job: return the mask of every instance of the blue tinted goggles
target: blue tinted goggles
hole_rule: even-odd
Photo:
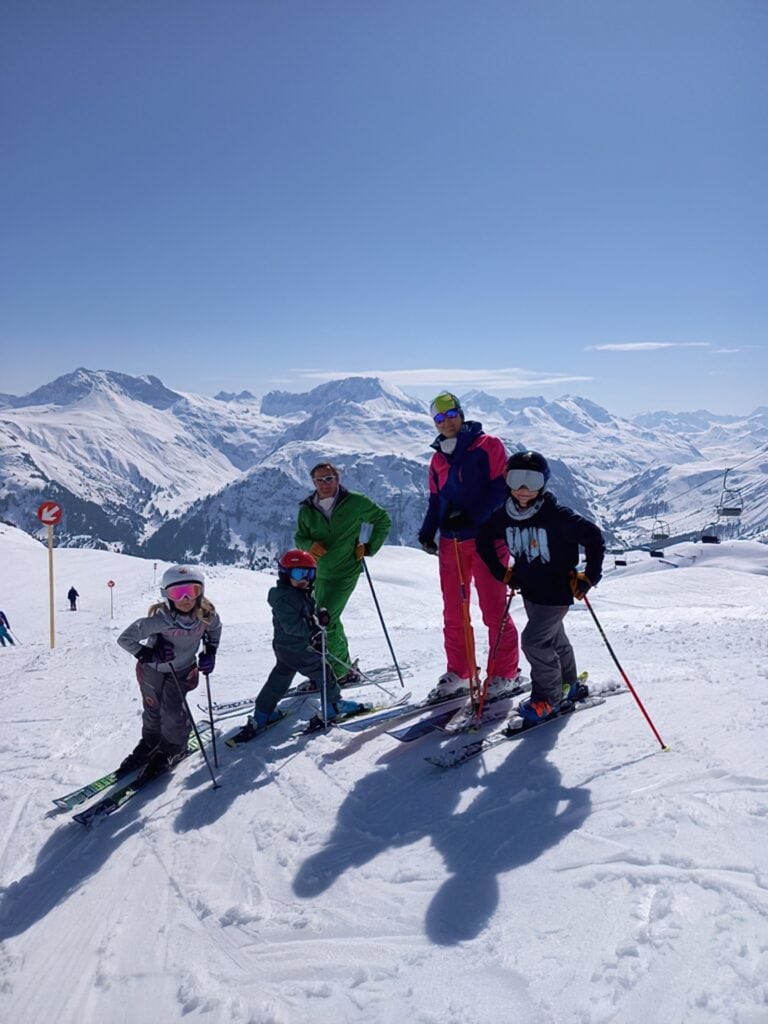
[[[539,491],[544,487],[545,481],[545,477],[543,473],[538,471],[523,469],[512,469],[507,472],[506,479],[506,483],[510,490],[517,490],[521,488],[525,488],[531,491]]]
[[[459,410],[455,408],[436,413],[433,418],[435,423],[438,425],[442,424],[447,419],[452,420],[460,416],[461,414]]]
[[[306,580],[310,582],[314,581],[316,577],[316,568],[295,567],[290,569],[289,574],[291,579],[298,581],[302,580]]]

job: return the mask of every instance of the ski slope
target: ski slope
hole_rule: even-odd
[[[423,760],[451,741],[438,735],[404,746],[379,730],[296,738],[309,706],[258,741],[232,752],[219,743],[221,788],[214,790],[202,760],[189,761],[89,831],[52,808],[51,799],[113,767],[140,737],[140,707],[132,659],[115,644],[116,635],[153,600],[164,564],[93,550],[56,550],[56,648],[48,648],[47,550],[19,530],[0,524],[1,604],[22,644],[0,650],[0,1020],[3,1024],[225,1022],[236,1024],[621,1024],[767,1024],[768,998],[768,548],[751,541],[669,548],[664,564],[636,552],[625,569],[608,571],[591,604],[670,751],[663,753],[629,694],[448,771],[440,771]],[[437,560],[414,550],[387,547],[368,564],[408,688],[422,697],[443,669]],[[237,568],[210,567],[207,590],[225,624],[213,686],[215,700],[254,694],[271,666],[271,626],[265,597],[274,577]],[[364,578],[345,617],[362,668],[384,665],[389,655]],[[598,688],[620,679],[587,610],[579,604],[567,618],[580,666]],[[79,612],[68,613],[64,596],[73,583],[81,594]],[[514,599],[512,616],[523,626],[521,601]],[[116,581],[111,619],[108,579]]]

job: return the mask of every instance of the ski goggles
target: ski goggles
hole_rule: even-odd
[[[300,581],[304,580],[312,582],[316,579],[316,569],[312,567],[294,567],[289,570],[289,575],[292,580]]]
[[[174,601],[182,600],[186,598],[195,600],[204,593],[202,584],[191,582],[184,582],[182,583],[172,584],[166,587],[166,593],[169,598]]]
[[[459,410],[455,408],[444,411],[446,412],[437,412],[433,417],[434,422],[438,425],[442,424],[446,419],[453,420],[462,415]]]
[[[506,482],[509,489],[513,491],[518,489],[525,488],[531,491],[539,491],[544,487],[545,481],[545,477],[543,473],[535,470],[519,469],[510,469],[506,475]]]
[[[336,476],[331,474],[332,475],[317,476],[313,477],[313,482],[317,483],[321,483],[328,484],[336,480],[337,478]]]

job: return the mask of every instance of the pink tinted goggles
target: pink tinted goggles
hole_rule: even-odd
[[[203,587],[197,583],[189,582],[191,583],[179,583],[170,585],[166,589],[167,596],[174,601],[182,600],[185,598],[196,599],[203,593]]]

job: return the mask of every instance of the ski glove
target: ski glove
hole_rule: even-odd
[[[368,545],[363,543],[357,543],[355,547],[355,557],[357,561],[361,561],[365,556],[370,556],[370,551]]]
[[[431,555],[438,555],[438,548],[433,538],[423,534],[419,534],[418,540],[420,545],[425,552]]]
[[[321,653],[323,645],[323,632],[321,629],[317,629],[310,634],[309,643],[310,647],[316,652]]]
[[[453,509],[448,512],[441,523],[441,530],[445,531],[454,532],[469,528],[474,525],[472,518],[464,511],[460,509]]]
[[[323,607],[317,608],[316,616],[318,624],[323,627],[327,627],[330,623],[330,614],[327,608]]]
[[[578,600],[582,600],[588,591],[592,588],[592,583],[584,572],[577,572],[572,569],[569,575],[569,579],[570,587],[574,597]]]
[[[158,637],[153,646],[144,646],[136,655],[137,660],[142,664],[146,664],[152,662],[160,664],[173,661],[175,654],[175,649],[172,642],[162,637]]]
[[[309,553],[316,559],[320,558],[327,553],[327,548],[319,542],[314,542],[309,549]]]
[[[210,675],[214,671],[216,658],[216,647],[210,645],[205,647],[203,652],[198,657],[198,667],[201,672],[206,675]]]

